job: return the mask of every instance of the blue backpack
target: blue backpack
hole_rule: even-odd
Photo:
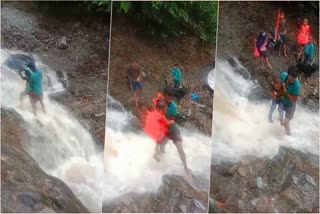
[[[259,51],[265,41],[267,37],[267,33],[265,32],[261,33],[260,32],[256,42],[256,46]]]

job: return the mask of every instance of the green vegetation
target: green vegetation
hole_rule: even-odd
[[[154,1],[144,2],[122,1],[120,2],[113,2],[113,13],[126,15],[128,17],[136,23],[144,27],[144,30],[154,36],[158,36],[164,38],[170,37],[177,38],[188,35],[193,35],[198,36],[201,40],[215,45],[216,34],[217,12],[218,6],[218,2],[208,2],[196,1],[182,2]],[[88,1],[87,3],[92,11],[97,11],[109,14],[111,10],[111,1]]]

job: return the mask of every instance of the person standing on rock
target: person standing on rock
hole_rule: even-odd
[[[299,30],[298,37],[297,35],[297,40],[298,44],[299,44],[303,47],[308,43],[310,32],[310,27],[308,23],[308,19],[304,19],[304,20],[302,24],[301,26],[300,24]]]
[[[171,124],[173,125],[168,126],[168,131],[164,140],[160,145],[160,149],[163,154],[165,151],[165,143],[166,145],[168,139],[172,140],[174,143],[176,147],[183,165],[184,167],[185,172],[187,176],[191,176],[191,171],[188,169],[187,164],[185,153],[183,149],[182,143],[182,139],[181,134],[179,129],[175,123]],[[178,109],[176,104],[173,100],[173,95],[174,93],[172,88],[168,87],[164,89],[164,100],[167,106],[166,115],[167,120],[172,120],[176,121],[178,113]]]
[[[142,88],[140,71],[138,62],[133,62],[130,66],[127,71],[128,79],[131,92],[132,90],[133,92],[133,96],[135,105],[137,108],[142,97],[141,94]]]
[[[308,43],[304,46],[304,63],[308,65],[312,64],[314,55],[314,50],[313,37],[311,36],[310,35]]]
[[[281,56],[281,49],[283,49],[284,56],[287,57],[287,53],[286,50],[287,52],[286,41],[286,32],[287,34],[286,27],[286,21],[284,12],[281,12],[280,27],[279,39],[280,43],[279,52],[279,56]]]
[[[262,67],[264,70],[265,66],[266,64],[270,70],[272,67],[270,63],[268,58],[271,53],[269,46],[270,46],[270,41],[274,40],[273,39],[272,32],[263,32],[262,34],[261,32],[256,40],[256,47],[260,55],[262,63]]]
[[[32,72],[31,76],[30,77],[30,88],[29,97],[33,113],[36,117],[37,113],[36,114],[37,110],[36,106],[37,102],[40,102],[43,113],[46,113],[45,108],[43,101],[42,79],[43,77],[42,72],[33,65],[29,65],[29,67]]]
[[[292,119],[293,119],[296,108],[296,102],[298,97],[300,93],[300,83],[298,79],[297,80],[298,74],[298,69],[294,66],[289,66],[287,74],[286,72],[281,72],[280,75],[281,80],[283,84],[283,93],[284,95],[282,99],[283,108],[285,113],[285,117],[284,121],[280,121],[282,125],[284,125],[287,136],[291,134],[289,124]]]
[[[181,84],[182,78],[181,71],[178,67],[178,64],[175,64],[173,68],[171,69],[171,73],[173,80],[173,85],[175,89],[179,89],[179,88]]]

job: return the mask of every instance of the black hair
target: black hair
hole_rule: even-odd
[[[293,78],[297,78],[298,76],[298,72],[299,74],[298,69],[296,66],[292,65],[288,67],[288,75],[292,76]]]
[[[35,72],[36,71],[36,67],[34,63],[30,63],[27,65],[32,72]]]
[[[157,101],[156,106],[157,109],[161,109],[166,107],[166,102],[165,104],[164,100],[161,99]]]
[[[174,90],[170,87],[166,87],[165,89],[164,87],[163,94],[166,95],[167,95],[171,97],[174,96]]]

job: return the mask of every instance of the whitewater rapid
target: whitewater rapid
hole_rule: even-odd
[[[249,100],[257,85],[254,81],[248,80],[241,75],[225,60],[218,60],[216,66],[216,85],[214,103],[214,125],[212,149],[212,162],[229,161],[237,161],[245,156],[250,155],[258,157],[273,157],[277,152],[280,146],[286,146],[294,148],[304,152],[310,152],[315,154],[319,154],[319,113],[312,112],[300,105],[297,105],[296,111],[293,119],[290,123],[291,131],[291,136],[285,135],[284,129],[280,124],[278,120],[278,111],[274,112],[273,117],[274,123],[269,123],[268,118],[268,114],[271,101],[261,101],[253,102]],[[236,60],[238,68],[245,72],[247,70]]]
[[[108,98],[106,135],[105,156],[105,168],[106,172],[105,181],[106,185],[104,188],[104,200],[109,201],[126,193],[133,192],[140,193],[154,191],[158,189],[162,182],[162,176],[166,174],[184,175],[183,165],[182,164],[175,146],[170,140],[166,146],[166,151],[160,163],[156,162],[153,158],[155,143],[141,131],[134,131],[131,129],[132,123],[136,118],[129,112],[118,102],[110,96]],[[194,130],[188,130],[180,127],[181,133],[183,140],[183,147],[186,155],[188,167],[190,168],[195,176],[199,176],[209,182],[209,176],[211,152],[211,142],[210,137]],[[204,190],[208,191],[208,183]]]
[[[42,63],[40,59],[36,57],[36,66],[43,72],[44,102],[46,108],[47,114],[42,113],[39,103],[37,105],[37,118],[32,113],[28,97],[24,98],[23,108],[18,107],[20,94],[25,88],[25,83],[16,72],[3,65],[2,64],[11,54],[22,53],[17,51],[1,50],[1,103],[2,108],[13,109],[22,117],[26,125],[25,127],[30,137],[29,139],[25,139],[23,146],[45,172],[62,180],[69,186],[79,200],[92,212],[101,212],[102,206],[103,166],[103,152],[96,148],[94,140],[90,134],[78,121],[69,110],[62,105],[50,99],[49,94],[63,91],[64,89],[61,83],[59,82],[55,72],[46,65]]]

